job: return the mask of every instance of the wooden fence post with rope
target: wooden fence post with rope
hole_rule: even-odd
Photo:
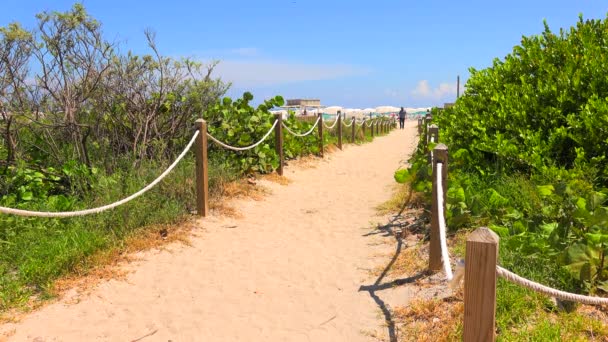
[[[278,121],[275,127],[275,145],[276,151],[279,157],[279,165],[277,171],[278,174],[282,176],[283,174],[284,159],[283,150],[283,145],[282,114],[275,114],[275,119]]]
[[[495,341],[495,326],[497,266],[499,246],[499,239],[496,233],[485,227],[480,227],[468,236],[466,244],[465,276],[464,283],[464,324],[463,341],[468,342]]]
[[[318,117],[319,122],[318,124],[319,144],[320,144],[319,149],[320,147],[320,155],[322,159],[324,156],[323,134],[323,114],[319,112]]]
[[[441,269],[442,267],[440,236],[439,210],[443,210],[445,218],[445,207],[439,208],[439,200],[437,196],[438,192],[437,185],[437,164],[442,163],[442,175],[441,175],[443,195],[443,199],[444,207],[446,202],[447,186],[448,158],[448,147],[444,144],[438,144],[433,151],[432,192],[431,221],[429,251],[429,270],[435,271]]]
[[[205,217],[208,215],[209,208],[208,203],[208,158],[207,125],[206,121],[202,119],[198,119],[195,124],[196,129],[199,131],[198,137],[196,139],[196,148],[195,152],[196,160],[196,171],[197,215]]]
[[[343,131],[342,122],[342,118],[341,111],[336,112],[338,116],[337,120],[338,120],[337,124],[338,132],[338,147],[341,151],[342,149],[342,129]]]

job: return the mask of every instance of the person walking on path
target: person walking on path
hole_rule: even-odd
[[[404,124],[407,112],[406,114],[406,112],[402,106],[399,112],[399,117],[400,129],[404,129]]]

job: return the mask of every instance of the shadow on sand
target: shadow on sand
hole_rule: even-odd
[[[423,278],[429,274],[426,270],[410,277],[397,279],[383,283],[385,277],[397,259],[404,247],[404,243],[403,239],[406,233],[419,233],[424,230],[424,218],[417,218],[413,223],[408,223],[403,215],[403,208],[399,213],[393,216],[386,224],[379,226],[373,231],[362,236],[369,236],[382,234],[383,237],[395,237],[397,245],[394,255],[381,273],[372,285],[364,285],[360,286],[359,291],[366,291],[382,311],[387,325],[390,342],[397,342],[397,335],[394,322],[390,308],[375,292],[392,288],[398,286],[412,283],[419,279]]]

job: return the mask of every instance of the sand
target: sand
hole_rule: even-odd
[[[287,186],[266,182],[272,193],[259,202],[251,199],[235,200],[234,204],[242,215],[239,219],[213,216],[198,221],[190,246],[175,244],[166,249],[139,253],[138,261],[122,266],[130,272],[126,279],[104,281],[88,294],[71,294],[26,316],[22,321],[1,326],[0,332],[8,333],[10,341],[315,341],[374,341],[366,332],[380,328],[385,324],[380,310],[368,293],[358,289],[373,280],[370,270],[384,261],[376,259],[388,250],[386,245],[374,243],[373,236],[364,236],[379,221],[375,207],[391,197],[394,184],[393,173],[413,151],[416,140],[416,122],[406,122],[406,130],[396,130],[372,143],[359,146],[350,145],[313,163],[313,167],[287,166],[284,175],[292,181]]]

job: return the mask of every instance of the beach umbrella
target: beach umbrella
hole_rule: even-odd
[[[343,109],[343,107],[339,106],[329,106],[331,107],[327,107],[322,110],[324,112],[322,113],[336,115],[338,111],[342,111]]]
[[[380,113],[378,114],[388,113],[392,113],[399,112],[400,110],[400,108],[392,106],[380,106],[375,108],[375,112]]]

